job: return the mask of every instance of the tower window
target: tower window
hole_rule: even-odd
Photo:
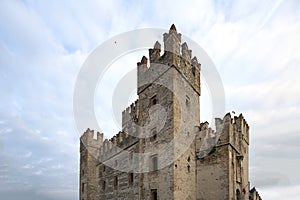
[[[150,102],[150,107],[157,104],[158,103],[157,96],[158,95],[153,95],[155,96],[151,97]]]
[[[103,181],[102,186],[102,190],[105,191],[106,187],[106,181]]]
[[[104,166],[103,164],[102,171],[105,172],[106,168],[105,164]]]
[[[157,189],[151,189],[151,200],[158,200]]]
[[[118,186],[118,177],[116,175],[114,178],[114,189],[117,190]]]
[[[84,191],[85,183],[82,183],[81,187],[82,186],[81,190],[83,194]]]
[[[132,185],[134,180],[134,174],[133,173],[129,173],[128,175],[128,179],[129,185]]]
[[[157,155],[152,156],[152,160],[151,158],[152,164],[152,170],[154,171],[158,170],[158,159]]]

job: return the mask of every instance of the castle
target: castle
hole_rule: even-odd
[[[242,114],[238,116],[233,116],[229,113],[225,115],[223,119],[216,118],[214,131],[207,122],[200,123],[200,74],[201,66],[196,57],[192,57],[192,52],[185,43],[181,44],[181,34],[177,32],[176,28],[173,24],[168,33],[163,34],[164,52],[161,56],[161,43],[156,42],[153,49],[149,49],[149,62],[145,55],[137,65],[137,89],[138,99],[122,112],[122,131],[109,140],[104,138],[103,134],[89,129],[81,136],[80,145],[80,200],[108,200],[113,199],[168,200],[172,199],[184,200],[262,200],[255,188],[250,189],[249,174],[249,127]]]

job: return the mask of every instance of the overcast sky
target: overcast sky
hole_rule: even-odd
[[[185,1],[177,2],[173,0],[155,1],[81,1],[12,1],[0,1],[0,184],[0,197],[4,200],[34,199],[47,200],[69,200],[78,198],[78,151],[79,138],[73,118],[73,92],[76,79],[83,62],[96,47],[111,37],[121,33],[139,28],[159,28],[168,29],[174,22],[178,31],[192,39],[202,46],[214,62],[222,79],[226,97],[226,111],[242,112],[251,127],[250,164],[250,178],[252,186],[256,186],[263,198],[275,200],[284,199],[297,200],[300,195],[300,176],[299,170],[300,140],[300,78],[300,5],[299,1],[262,0],[240,1]],[[116,65],[122,63],[122,68],[134,69],[144,52],[137,52],[112,63]],[[98,113],[102,129],[109,136],[116,134],[110,114]],[[209,99],[204,91],[201,121],[209,120]],[[112,101],[107,97],[106,102]]]

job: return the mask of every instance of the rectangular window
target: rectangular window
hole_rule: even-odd
[[[132,185],[134,181],[134,174],[133,173],[129,173],[128,175],[128,179],[129,185]]]
[[[84,191],[85,183],[82,183],[81,188],[82,186],[81,190],[83,194]]]
[[[157,155],[152,156],[152,160],[151,158],[152,162],[152,170],[154,171],[158,170],[158,159]]]
[[[157,100],[157,95],[155,95],[152,97],[151,98],[149,103],[150,107],[157,104],[158,103]]]
[[[105,193],[106,187],[106,181],[103,181],[102,185],[102,189]]]
[[[151,189],[151,200],[158,200],[157,189]]]
[[[118,178],[119,177],[115,176],[114,181],[114,189],[117,190],[118,188]]]

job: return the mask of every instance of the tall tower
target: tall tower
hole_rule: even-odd
[[[139,140],[139,149],[140,153],[147,154],[149,157],[143,160],[140,167],[145,171],[150,172],[140,174],[140,199],[196,199],[196,167],[195,152],[194,127],[200,125],[200,65],[195,57],[191,59],[191,52],[186,43],[181,44],[181,34],[177,32],[176,28],[173,24],[168,33],[164,33],[164,52],[161,56],[161,46],[157,41],[153,49],[149,49],[149,61],[145,56],[138,64],[138,102],[138,123],[140,127],[140,135],[145,138]]]

